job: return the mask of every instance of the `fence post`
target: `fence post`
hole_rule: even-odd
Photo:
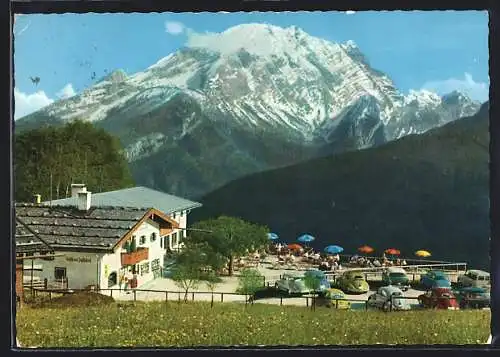
[[[365,301],[365,310],[368,311],[368,301],[369,300]]]
[[[53,292],[49,291],[49,300],[53,299],[52,298],[52,293]]]
[[[281,307],[283,303],[283,299],[281,295],[280,297],[280,305]]]
[[[306,296],[306,307],[309,307],[309,297]]]
[[[181,299],[180,292],[178,292],[178,301],[180,304]]]
[[[110,296],[113,297],[113,289],[110,289]]]
[[[165,291],[165,301],[168,302],[168,291]]]
[[[192,301],[194,301],[194,298],[195,294],[196,293],[192,292]]]
[[[223,302],[224,293],[221,293],[221,302]]]
[[[134,297],[134,302],[136,302],[136,290],[133,291],[134,295],[133,293]]]

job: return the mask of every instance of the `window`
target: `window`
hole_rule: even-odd
[[[140,238],[140,243],[141,245],[146,243],[146,236],[144,235],[143,234]]]
[[[184,215],[184,211],[181,211],[180,213],[180,217],[183,217]]]
[[[62,280],[66,278],[66,268],[64,267],[55,267],[54,272],[54,276],[56,280]]]
[[[175,211],[172,215],[172,218],[175,219],[176,219],[176,215]]]
[[[163,245],[164,237],[160,237],[160,248],[163,248]]]
[[[155,232],[153,232],[152,234],[151,232],[150,241],[152,242],[156,241],[156,238],[157,236]]]
[[[172,244],[173,246],[177,245],[177,232],[176,232],[172,234]]]

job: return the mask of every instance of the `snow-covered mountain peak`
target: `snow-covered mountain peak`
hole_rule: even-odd
[[[415,105],[419,107],[433,106],[437,106],[441,104],[441,97],[437,94],[427,90],[424,89],[420,90],[410,90],[408,95],[404,96],[404,105]]]

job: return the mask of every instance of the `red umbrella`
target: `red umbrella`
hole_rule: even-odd
[[[363,246],[359,248],[358,247],[358,251],[362,253],[369,254],[373,252],[374,250],[375,249],[369,246],[365,245]]]
[[[301,245],[294,243],[287,245],[288,249],[293,250],[301,250],[304,248]]]
[[[385,253],[389,255],[400,255],[401,253],[400,251],[394,248],[390,248],[385,250]]]

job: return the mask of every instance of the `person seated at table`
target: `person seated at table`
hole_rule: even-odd
[[[381,267],[382,265],[378,259],[376,259],[373,261],[373,265],[376,267]]]

